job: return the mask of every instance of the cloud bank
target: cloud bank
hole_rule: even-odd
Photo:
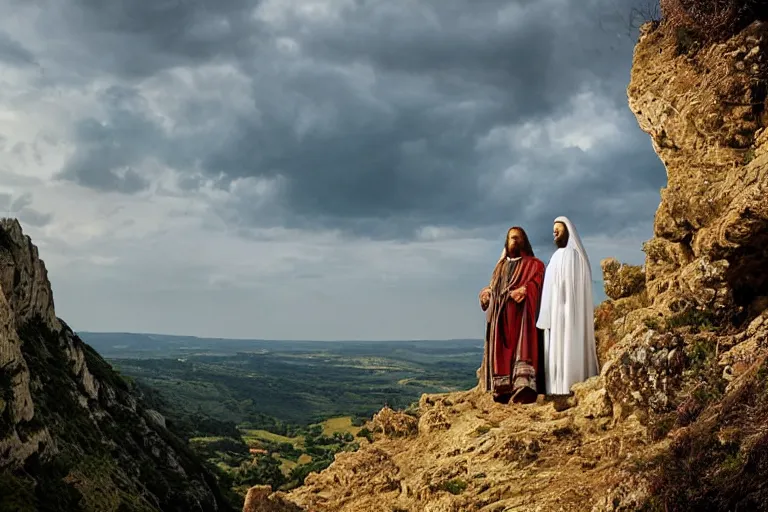
[[[19,219],[40,247],[49,269],[59,314],[79,330],[116,330],[277,339],[392,339],[481,337],[483,321],[475,297],[488,278],[508,226],[524,225],[541,259],[551,255],[551,221],[567,214],[576,224],[595,265],[609,254],[636,263],[642,261],[641,242],[651,236],[652,221],[665,171],[625,104],[635,34],[630,26],[633,2],[620,0],[565,1],[353,0],[158,2],[67,0],[12,1],[0,6],[0,155],[0,208]]]

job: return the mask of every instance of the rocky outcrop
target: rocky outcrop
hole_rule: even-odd
[[[686,45],[687,34],[683,28],[645,25],[635,50],[633,71],[628,89],[629,104],[643,130],[650,134],[653,146],[667,169],[668,185],[661,191],[661,202],[655,217],[654,237],[646,246],[646,275],[649,298],[655,307],[677,314],[692,310],[706,311],[719,320],[738,323],[755,314],[750,308],[768,289],[768,275],[762,269],[768,257],[768,154],[768,134],[765,130],[766,78],[768,74],[768,26],[757,22],[729,40],[701,48],[696,45]]]
[[[619,420],[636,411],[662,413],[673,410],[675,406],[674,399],[677,390],[679,390],[687,360],[684,351],[684,342],[681,336],[670,333],[660,334],[654,331],[641,327],[636,331],[629,334],[611,350],[609,361],[604,365],[602,372],[608,395],[614,405],[613,413]]]
[[[230,510],[218,490],[215,479],[181,441],[165,428],[162,416],[147,408],[135,391],[92,349],[88,346],[55,314],[51,289],[44,263],[16,220],[0,220],[0,487],[3,504],[14,510],[41,510],[41,503],[46,505],[45,510],[198,511]]]
[[[52,320],[46,308],[53,306],[48,292],[35,281],[34,276],[45,276],[45,269],[34,250],[30,248],[29,239],[23,236],[18,222],[3,221],[0,225],[0,299],[0,374],[3,380],[0,384],[0,454],[10,466],[21,465],[31,454],[42,451],[48,454],[56,450],[46,427],[41,425],[34,429],[21,429],[22,425],[29,425],[35,414],[35,407],[30,389],[30,372],[21,350],[22,344],[17,331],[17,322],[36,312],[44,313],[48,322]],[[24,261],[20,266],[16,261]]]
[[[397,413],[389,407],[385,407],[374,416],[370,423],[370,429],[374,432],[379,432],[391,437],[405,437],[414,434],[418,429],[418,420],[411,416],[403,414]]]
[[[391,510],[416,511],[517,510],[607,510],[617,504],[632,508],[643,493],[617,493],[633,476],[616,462],[617,457],[629,458],[640,445],[629,441],[642,435],[643,427],[636,421],[628,420],[619,428],[606,429],[612,421],[610,405],[597,377],[582,385],[569,407],[562,411],[551,401],[542,400],[536,405],[513,407],[496,404],[488,395],[477,390],[447,395],[427,395],[420,401],[420,418],[433,417],[436,410],[450,425],[449,429],[421,429],[415,438],[391,437],[379,434],[373,443],[365,442],[357,453],[341,453],[326,471],[308,476],[305,486],[285,495],[274,496],[301,506],[303,510],[331,511],[366,511]]]
[[[601,261],[604,286],[608,300],[599,305],[595,310],[595,332],[598,361],[601,368],[609,359],[611,349],[621,340],[635,335],[638,327],[652,324],[660,314],[650,309],[645,284],[645,273],[643,267],[624,264],[613,258],[609,258]]]
[[[282,499],[280,494],[273,495],[270,485],[257,485],[249,489],[244,502],[243,512],[302,512],[301,508]]]
[[[601,268],[603,273],[604,289],[607,296],[612,300],[616,300],[633,296],[645,291],[645,276],[644,269],[640,266],[623,264],[614,258],[608,258],[601,261]]]
[[[60,326],[55,314],[52,292],[44,263],[39,257],[38,250],[29,237],[23,234],[21,226],[17,220],[4,219],[0,223],[0,248],[0,287],[18,323],[22,323],[34,319],[41,319],[51,330],[58,330]]]

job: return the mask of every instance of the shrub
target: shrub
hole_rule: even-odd
[[[707,310],[691,309],[686,309],[673,315],[666,319],[666,327],[669,329],[674,329],[682,327],[689,326],[696,332],[715,330],[716,320],[711,312]]]
[[[374,437],[372,432],[371,432],[368,428],[364,427],[357,433],[357,437],[360,437],[365,438],[370,442],[372,443],[374,441]]]
[[[441,490],[446,491],[452,494],[458,495],[464,492],[468,486],[467,482],[459,478],[455,478],[450,480],[442,482],[441,483],[438,488]]]
[[[768,12],[768,8],[762,0],[659,0],[664,21],[675,29],[685,29],[694,31],[698,38],[705,40],[715,40],[730,37],[754,21],[760,19],[766,19]],[[686,37],[690,37],[691,33],[687,31],[681,32],[677,31],[678,35],[685,32]]]
[[[764,426],[768,421],[768,363],[764,360],[745,375],[743,384],[729,391],[727,396],[713,400],[692,424],[672,440],[668,451],[646,468],[638,467],[638,471],[645,473],[650,469],[651,497],[642,509],[650,511],[683,510],[763,510],[768,499],[768,489],[765,485],[768,474],[768,446]],[[701,394],[699,387],[694,394]]]
[[[476,436],[481,436],[491,431],[491,426],[489,425],[482,425],[480,426],[479,426],[475,429],[474,434]]]
[[[0,512],[36,512],[36,499],[34,491],[34,487],[35,483],[30,479],[14,475],[9,470],[5,470],[0,475],[0,497]]]

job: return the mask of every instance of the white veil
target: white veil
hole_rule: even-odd
[[[591,286],[592,279],[591,278],[591,268],[590,261],[584,248],[581,240],[577,232],[575,227],[567,217],[563,216],[559,216],[554,220],[553,224],[559,222],[564,224],[567,228],[569,236],[566,249],[573,249],[577,251],[586,265],[590,277],[589,281]]]
[[[537,327],[541,329],[550,329],[550,319],[553,281],[555,277],[553,270],[558,262],[564,258],[570,268],[574,266],[573,251],[579,254],[582,264],[578,265],[580,276],[572,275],[569,279],[578,279],[585,285],[582,291],[584,300],[588,302],[585,306],[593,311],[592,294],[592,281],[591,264],[577,231],[571,220],[564,216],[558,216],[552,224],[560,222],[566,226],[568,233],[568,242],[563,251],[557,251],[551,257],[545,277],[542,291],[541,304]]]

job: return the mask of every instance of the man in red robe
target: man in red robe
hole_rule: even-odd
[[[539,335],[536,324],[541,295],[545,266],[543,262],[536,258],[525,231],[519,227],[511,227],[507,234],[505,246],[493,272],[489,286],[480,291],[480,306],[486,313],[487,321],[483,362],[478,372],[480,388],[484,391],[491,391],[496,402],[507,403],[511,400],[517,403],[533,403],[538,395],[537,380],[542,381],[537,372],[539,368]]]

